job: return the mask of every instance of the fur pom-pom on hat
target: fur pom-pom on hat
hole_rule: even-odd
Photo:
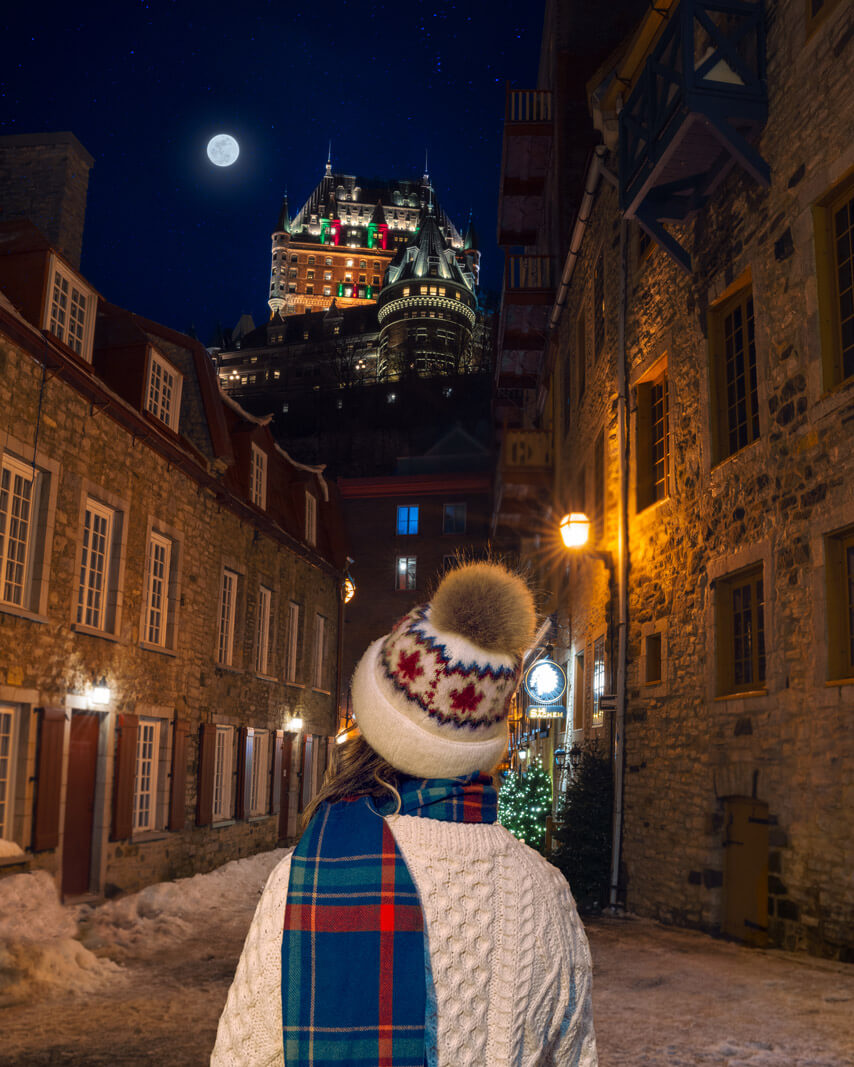
[[[491,771],[507,747],[507,714],[520,677],[522,656],[533,638],[535,619],[534,600],[524,580],[501,565],[490,563],[464,564],[449,573],[440,584],[431,603],[414,608],[385,636],[371,645],[356,668],[351,687],[355,719],[368,743],[393,766],[415,777],[453,777],[479,771]]]

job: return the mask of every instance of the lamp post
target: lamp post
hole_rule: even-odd
[[[611,690],[615,697],[611,719],[611,746],[613,757],[613,812],[610,904],[615,908],[617,900],[622,824],[623,791],[626,642],[628,621],[625,561],[623,550],[624,537],[620,536],[619,580],[613,556],[608,550],[586,548],[591,524],[585,513],[569,513],[562,518],[559,525],[560,536],[567,549],[582,551],[584,555],[604,562],[608,575],[608,597],[607,620],[608,645],[611,668]],[[574,743],[568,757],[574,774],[583,755],[579,746]]]

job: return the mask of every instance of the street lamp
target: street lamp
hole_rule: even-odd
[[[572,513],[564,515],[559,524],[560,535],[566,548],[579,548],[587,544],[589,536],[590,521],[587,515],[583,513]]]

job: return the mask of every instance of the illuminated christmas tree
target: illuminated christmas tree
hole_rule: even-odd
[[[552,794],[551,781],[538,756],[531,763],[524,774],[520,776],[511,773],[505,780],[499,792],[498,821],[515,836],[537,850],[542,851],[544,845],[546,820],[551,811]]]

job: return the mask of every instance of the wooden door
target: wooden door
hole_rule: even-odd
[[[763,802],[748,798],[732,797],[725,800],[724,933],[757,947],[767,943],[768,914],[768,806]]]
[[[88,893],[91,886],[92,845],[94,822],[95,792],[100,720],[100,716],[92,713],[74,712],[71,720],[64,829],[62,872],[62,889],[65,897]]]

